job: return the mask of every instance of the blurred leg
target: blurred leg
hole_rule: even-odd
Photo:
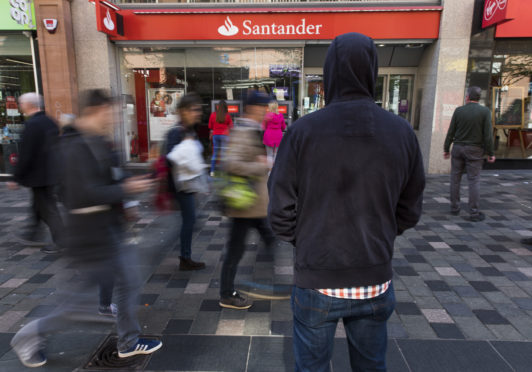
[[[225,258],[223,264],[221,276],[220,293],[221,297],[226,297],[231,295],[234,291],[234,281],[236,274],[238,265],[245,251],[245,243],[247,234],[249,227],[249,223],[248,219],[238,218],[233,218],[229,241],[227,245]]]
[[[182,223],[180,235],[181,251],[181,257],[185,259],[191,259],[191,250],[193,231],[196,219],[195,208],[195,201],[194,194],[189,193],[177,192],[177,198],[181,209]]]

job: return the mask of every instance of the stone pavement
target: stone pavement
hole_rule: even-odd
[[[429,176],[424,205],[424,214],[420,224],[397,239],[394,262],[397,307],[389,323],[390,345],[388,355],[390,371],[531,371],[532,360],[532,248],[520,245],[519,240],[532,234],[532,172],[483,172],[481,207],[487,217],[484,222],[471,223],[449,213],[448,176]],[[142,205],[142,217],[129,230],[128,241],[141,257],[139,269],[145,281],[139,305],[139,314],[144,333],[163,337],[164,348],[152,356],[144,370],[157,371],[293,371],[291,340],[292,317],[288,300],[257,299],[248,311],[221,309],[218,305],[219,276],[228,223],[208,200],[201,201],[198,228],[194,239],[193,256],[206,262],[207,269],[197,272],[181,272],[177,270],[179,252],[176,247],[180,219],[173,216],[158,216],[150,207],[148,197]],[[42,254],[38,250],[15,243],[10,234],[24,224],[28,206],[28,194],[25,190],[10,192],[0,183],[0,371],[24,371],[9,346],[10,337],[25,323],[50,311],[57,303],[57,287],[74,275],[66,259]],[[272,252],[265,252],[256,235],[252,234],[236,280],[243,287],[274,288],[277,296],[292,283],[292,248],[283,243]],[[80,324],[79,329],[52,337],[49,347],[49,362],[44,371],[81,371],[97,348],[114,329],[109,323]],[[345,334],[340,323],[332,366],[334,371],[349,371]],[[464,203],[468,192],[464,186]]]

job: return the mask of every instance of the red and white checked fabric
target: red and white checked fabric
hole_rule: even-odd
[[[318,289],[319,292],[323,294],[331,297],[347,299],[369,299],[374,298],[386,292],[390,285],[391,280],[387,282],[382,284],[372,286],[362,287],[345,288],[337,289]]]

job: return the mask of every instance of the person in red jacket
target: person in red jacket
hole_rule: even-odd
[[[233,125],[232,119],[228,113],[227,103],[222,99],[218,104],[215,112],[211,113],[209,120],[210,138],[213,143],[213,149],[210,173],[211,176],[214,176],[217,158],[222,158],[222,152],[225,147],[229,133],[229,131]]]

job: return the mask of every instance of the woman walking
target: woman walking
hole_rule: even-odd
[[[200,270],[205,268],[205,263],[192,260],[191,253],[193,232],[196,219],[195,197],[196,191],[187,189],[184,182],[193,178],[188,167],[178,167],[174,160],[172,164],[172,176],[169,180],[169,187],[175,195],[181,210],[182,222],[180,236],[181,252],[179,269],[182,271]],[[180,119],[180,122],[168,132],[166,154],[170,156],[169,161],[171,162],[173,157],[171,154],[175,147],[181,144],[184,139],[193,139],[192,144],[188,143],[185,147],[185,149],[190,145],[197,144],[197,136],[194,128],[196,124],[200,122],[202,113],[200,97],[193,93],[189,93],[182,97],[177,107]],[[176,185],[175,179],[178,181]]]
[[[277,100],[269,103],[269,111],[266,115],[263,124],[264,135],[263,142],[266,147],[268,160],[268,164],[272,167],[274,163],[278,148],[283,136],[283,132],[286,128],[286,124],[283,115],[279,113]]]
[[[229,131],[233,125],[232,119],[228,113],[227,103],[222,99],[218,104],[215,111],[211,115],[209,119],[210,138],[213,144],[213,151],[210,171],[210,175],[214,177],[214,174],[218,157],[222,160],[222,152],[225,147],[229,133]]]

